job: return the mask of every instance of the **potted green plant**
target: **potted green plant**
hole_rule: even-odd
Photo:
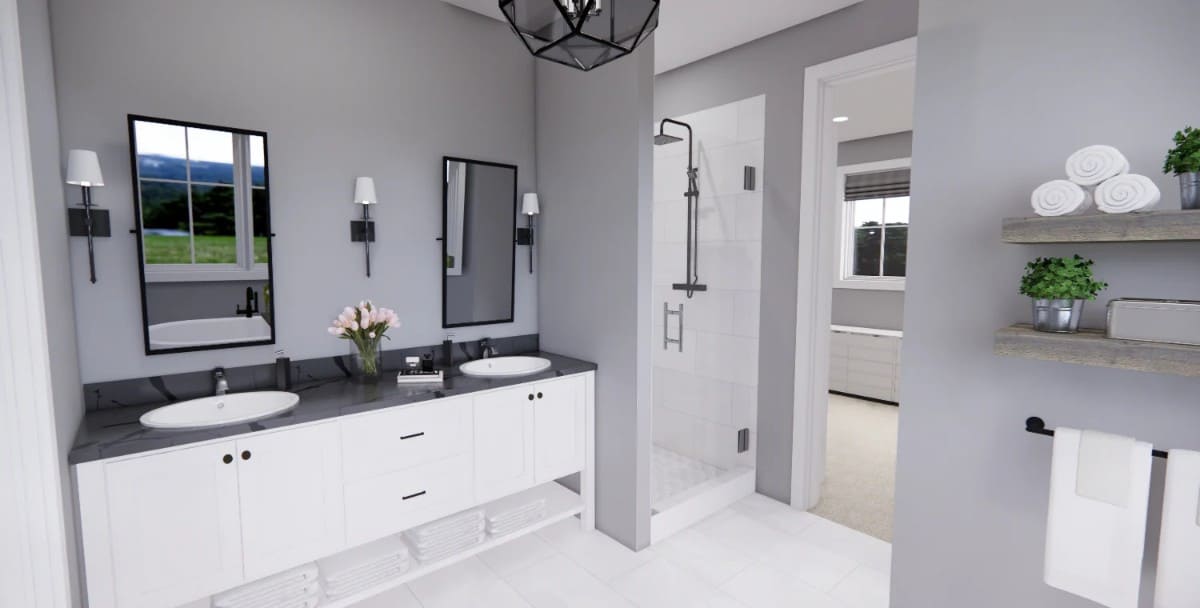
[[[1107,283],[1095,281],[1092,269],[1095,261],[1075,255],[1070,258],[1055,257],[1049,258],[1039,258],[1027,264],[1020,286],[1020,293],[1033,299],[1034,328],[1039,331],[1062,333],[1075,333],[1078,328],[1084,302],[1095,299],[1098,293],[1108,287]]]
[[[1181,205],[1183,209],[1193,210],[1200,209],[1200,130],[1189,126],[1182,131],[1177,132],[1174,137],[1175,146],[1169,151],[1164,164],[1164,173],[1173,173],[1179,177],[1181,192]]]

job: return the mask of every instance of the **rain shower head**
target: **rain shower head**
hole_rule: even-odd
[[[661,146],[683,141],[682,138],[660,133],[654,137],[654,144],[657,146]]]

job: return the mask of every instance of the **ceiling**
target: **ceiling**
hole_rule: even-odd
[[[661,7],[660,24],[655,36],[655,73],[659,74],[777,32],[862,1],[853,0],[664,0]],[[442,0],[451,4],[503,21],[497,0]]]
[[[834,116],[848,116],[849,121],[836,124],[838,141],[846,141],[912,130],[915,90],[915,67],[908,67],[836,85],[831,91]]]

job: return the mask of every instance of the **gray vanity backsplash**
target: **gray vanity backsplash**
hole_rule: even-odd
[[[214,389],[212,368],[187,373],[94,383],[83,386],[86,407],[88,411],[179,401],[211,395]],[[290,362],[291,380],[294,384],[352,376],[346,354]],[[226,369],[225,373],[231,392],[284,389],[277,386],[275,362]],[[436,367],[442,367],[442,345],[383,351],[382,360],[384,372],[400,370],[405,357],[433,354]],[[535,334],[513,337],[493,338],[489,341],[501,356],[537,352],[539,348],[539,336]],[[478,358],[477,342],[455,343],[454,352],[455,363]]]

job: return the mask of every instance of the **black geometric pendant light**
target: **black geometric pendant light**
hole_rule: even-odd
[[[658,23],[660,0],[500,0],[499,7],[520,39],[534,56],[587,71],[629,54],[654,31]]]

